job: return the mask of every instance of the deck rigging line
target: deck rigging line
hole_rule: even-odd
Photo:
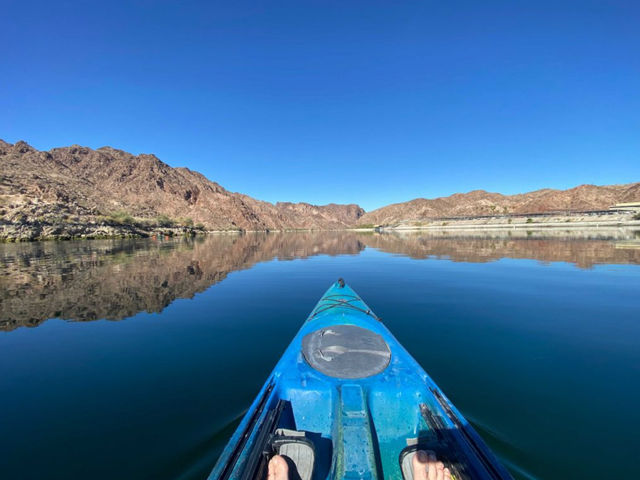
[[[322,305],[317,307],[309,318],[309,321],[319,314],[334,308],[340,308],[338,307],[354,309],[368,315],[381,322],[381,319],[374,314],[370,309],[364,309],[352,303],[353,302],[359,302],[364,303],[360,297],[356,295],[351,295],[336,294],[325,296],[321,301]]]

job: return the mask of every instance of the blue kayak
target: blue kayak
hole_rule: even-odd
[[[261,480],[265,478],[269,459],[276,454],[282,455],[289,465],[290,479],[311,480],[342,479],[382,479],[412,480],[411,459],[417,450],[431,450],[451,471],[454,479],[511,479],[510,475],[467,421],[432,380],[356,293],[340,279],[328,289],[290,344],[252,404],[221,455],[209,478],[224,480]]]

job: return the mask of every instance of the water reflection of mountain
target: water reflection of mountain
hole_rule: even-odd
[[[0,244],[0,330],[11,330],[21,326],[37,326],[50,317],[81,321],[103,319],[119,320],[143,311],[160,312],[176,298],[189,298],[225,278],[229,272],[249,268],[262,260],[303,258],[321,254],[356,254],[369,247],[418,259],[433,257],[469,262],[487,262],[506,257],[539,260],[545,262],[563,261],[573,263],[582,268],[588,268],[596,264],[640,264],[640,250],[634,237],[620,233],[594,239],[592,233],[570,239],[524,234],[522,239],[504,232],[494,237],[435,234],[372,234],[341,232],[299,233],[210,236],[193,240],[154,241],[150,240],[120,240]]]
[[[556,232],[497,232],[493,236],[473,234],[466,235],[446,233],[433,234],[415,233],[375,235],[363,241],[366,245],[390,253],[406,255],[412,258],[421,259],[432,257],[449,259],[458,262],[491,262],[502,258],[525,259],[532,259],[544,262],[565,262],[572,263],[581,268],[590,268],[597,264],[640,264],[640,239],[632,232],[620,230],[599,233],[594,231],[578,232],[571,232],[571,237],[561,236]]]
[[[225,278],[230,272],[251,267],[256,263],[276,258],[285,259],[303,258],[320,254],[357,254],[365,247],[355,235],[321,233],[317,234],[291,234],[223,235],[187,240],[156,242],[149,240],[122,240],[7,244],[0,246],[0,262],[2,269],[0,280],[0,330],[11,330],[20,326],[37,326],[49,317],[83,321],[102,319],[119,320],[143,311],[159,312],[177,298],[189,298]]]

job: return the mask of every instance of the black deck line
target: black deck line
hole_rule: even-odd
[[[511,478],[509,477],[505,477],[495,465],[491,458],[487,456],[486,448],[484,445],[480,445],[469,431],[469,428],[462,424],[455,413],[451,409],[448,403],[437,389],[430,387],[431,391],[442,408],[461,433],[464,438],[478,457],[487,470],[494,478],[500,479]]]
[[[428,426],[432,428],[436,435],[439,442],[444,440],[442,431],[446,430],[446,427],[442,421],[440,414],[436,417],[433,413],[424,402],[419,405],[419,407],[422,415],[424,419]]]
[[[254,446],[247,459],[245,468],[239,480],[260,480],[266,477],[265,471],[266,467],[264,462],[265,458],[265,448],[270,437],[274,432],[279,423],[281,415],[286,403],[285,401],[279,400],[275,408],[268,411],[257,435]]]
[[[266,389],[243,432],[241,437],[234,448],[225,467],[220,476],[220,480],[227,479],[232,472],[243,449],[250,435],[257,420],[263,411],[269,395],[274,388],[274,384],[272,382]]]

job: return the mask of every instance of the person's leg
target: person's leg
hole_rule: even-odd
[[[430,451],[418,450],[413,458],[412,464],[414,480],[452,480],[451,474],[448,468],[445,468],[443,463],[438,461],[434,453]]]
[[[272,457],[268,464],[268,475],[267,480],[288,480],[288,465],[286,461],[281,455],[276,455]]]

